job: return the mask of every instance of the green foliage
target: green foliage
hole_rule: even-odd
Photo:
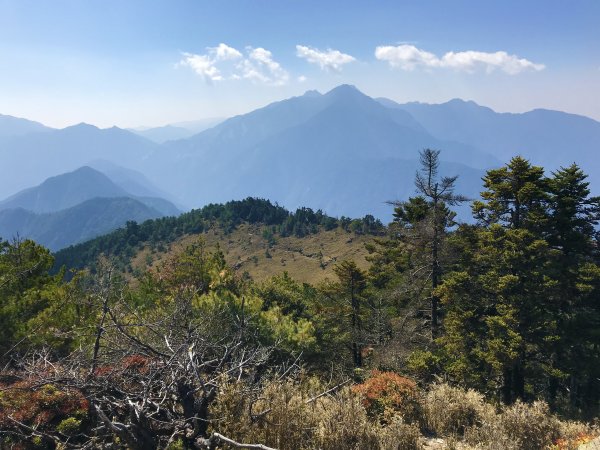
[[[531,166],[525,159],[516,157],[504,168],[489,171],[484,179],[486,190],[482,194],[482,201],[474,202],[473,210],[479,226],[461,226],[451,241],[458,256],[453,272],[449,273],[437,291],[445,306],[444,335],[438,339],[440,360],[446,372],[464,385],[499,394],[507,404],[517,399],[530,400],[541,396],[556,406],[567,397],[570,408],[587,406],[597,409],[600,387],[594,379],[598,374],[599,352],[595,330],[600,320],[598,299],[600,274],[596,252],[595,228],[598,223],[598,198],[589,197],[585,176],[577,166],[559,170],[547,179],[542,168]]]
[[[33,318],[47,307],[52,298],[56,296],[62,274],[51,276],[47,273],[53,263],[53,259],[48,250],[29,240],[22,241],[17,239],[11,242],[0,240],[0,359],[8,351],[21,343],[33,331],[29,323]]]

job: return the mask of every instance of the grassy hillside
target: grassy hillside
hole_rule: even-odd
[[[213,250],[218,246],[224,254],[227,263],[240,275],[246,274],[256,281],[261,281],[286,271],[295,280],[313,284],[333,275],[332,269],[336,262],[344,260],[353,260],[362,270],[367,268],[365,243],[375,238],[371,235],[358,234],[338,228],[331,230],[320,229],[317,233],[301,237],[291,236],[283,237],[272,233],[269,227],[261,225],[242,224],[232,232],[227,234],[217,227],[198,234],[187,234],[159,250],[146,245],[131,258],[130,268],[134,272],[142,271],[148,268],[156,269],[163,262],[182,251],[189,245],[199,239],[204,239],[208,249]]]
[[[262,279],[287,270],[295,279],[308,282],[316,282],[326,277],[337,260],[352,259],[361,267],[366,267],[364,244],[375,236],[383,234],[386,227],[369,215],[361,219],[335,218],[309,208],[301,208],[292,213],[266,200],[249,198],[220,205],[212,204],[176,217],[169,217],[151,220],[142,223],[128,222],[125,227],[87,242],[64,249],[55,254],[55,270],[63,266],[71,269],[92,268],[101,256],[109,258],[122,272],[133,273],[151,267],[155,268],[163,261],[183,250],[186,246],[202,237],[208,246],[213,248],[219,245],[228,263],[242,276],[245,272],[254,279]]]

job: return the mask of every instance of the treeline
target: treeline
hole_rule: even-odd
[[[80,269],[93,266],[101,255],[113,258],[123,271],[129,260],[142,245],[149,245],[152,249],[164,250],[165,246],[186,234],[199,234],[215,226],[227,234],[243,223],[268,225],[273,233],[279,233],[282,237],[291,236],[301,237],[316,233],[321,229],[330,230],[340,227],[347,231],[364,234],[383,234],[384,225],[370,214],[361,219],[352,219],[345,217],[338,219],[327,215],[320,210],[315,211],[310,208],[299,208],[293,213],[278,205],[267,200],[255,198],[249,198],[240,201],[231,201],[224,204],[210,204],[202,208],[185,213],[177,217],[167,217],[146,221],[141,224],[131,221],[124,227],[86,242],[66,248],[56,252],[54,270],[58,270],[64,266],[70,269]]]

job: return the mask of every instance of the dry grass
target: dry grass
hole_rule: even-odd
[[[365,449],[382,450],[416,450],[420,448],[419,444],[420,434],[417,426],[405,424],[400,417],[396,417],[390,424],[383,425],[369,417],[360,396],[356,394],[349,388],[345,388],[332,395],[324,396],[314,401],[307,401],[326,388],[313,380],[300,384],[289,382],[274,382],[267,385],[259,392],[250,393],[242,383],[231,383],[224,386],[211,410],[213,428],[223,434],[242,442],[251,443],[261,443],[282,450],[361,450]]]
[[[421,425],[407,423],[400,410],[382,422],[380,417],[368,414],[363,393],[356,389],[345,388],[314,401],[307,401],[326,388],[317,381],[311,379],[300,383],[288,381],[269,383],[260,390],[251,392],[241,383],[226,383],[211,410],[214,429],[241,442],[260,443],[282,450],[363,450],[414,450],[422,448],[430,449],[487,450],[571,450],[599,435],[599,430],[583,423],[562,421],[550,413],[547,405],[541,401],[528,404],[518,402],[511,406],[498,409],[486,402],[481,394],[443,384],[434,385],[420,397]]]
[[[466,429],[480,423],[493,412],[493,407],[485,403],[482,395],[472,390],[465,390],[444,384],[434,384],[424,396],[422,401],[423,405],[424,417],[423,423],[424,427],[438,435],[463,435]]]
[[[132,259],[132,267],[145,270],[149,267],[147,262],[151,259],[150,267],[156,269],[164,261],[181,252],[200,237],[204,238],[208,250],[214,250],[218,244],[223,252],[227,263],[240,275],[246,272],[256,281],[262,281],[287,271],[292,278],[300,282],[315,284],[327,278],[335,278],[332,269],[335,264],[343,260],[352,260],[362,269],[368,269],[368,263],[365,258],[368,253],[365,248],[365,243],[372,241],[372,236],[358,235],[339,229],[324,231],[301,238],[292,236],[283,238],[276,235],[272,246],[263,236],[263,231],[267,227],[244,224],[226,236],[221,230],[213,229],[198,235],[187,235],[170,244],[165,252],[151,252],[149,248],[145,248]]]

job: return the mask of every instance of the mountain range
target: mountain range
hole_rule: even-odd
[[[126,224],[127,221],[142,221],[153,218],[179,215],[181,211],[169,201],[159,197],[134,195],[104,174],[90,167],[84,166],[72,172],[49,178],[39,185],[19,192],[0,202],[0,237],[7,239],[17,236],[31,238],[54,250],[83,241],[108,232]],[[134,181],[125,182],[124,174],[132,172],[122,168],[121,175],[123,184],[135,187],[143,185]],[[143,193],[152,193],[151,189],[147,187]],[[108,166],[117,171],[116,166]]]
[[[88,200],[70,208],[51,213],[37,214],[21,208],[0,210],[0,237],[8,239],[18,236],[22,238],[30,238],[54,251],[85,241],[114,230],[125,225],[129,221],[142,222],[146,220],[161,217],[165,215],[133,198],[125,197],[115,197],[113,198],[96,198]]]
[[[499,113],[470,101],[454,100],[441,104],[410,103],[400,104],[388,99],[368,97],[353,86],[342,85],[324,94],[314,91],[274,103],[246,114],[233,117],[190,137],[158,143],[120,128],[102,129],[83,124],[61,130],[44,129],[23,134],[0,132],[0,158],[9,167],[19,168],[0,176],[0,197],[39,183],[45,179],[100,160],[140,173],[165,197],[183,209],[252,196],[267,198],[292,209],[305,205],[332,215],[358,217],[369,213],[384,220],[391,218],[391,209],[386,201],[406,198],[415,193],[413,181],[418,165],[419,150],[428,147],[441,150],[441,175],[459,175],[457,191],[472,198],[479,194],[485,169],[501,166],[518,153],[550,171],[577,162],[590,176],[592,190],[600,188],[600,160],[597,156],[600,140],[600,123],[586,117],[556,111],[538,110],[518,114]],[[0,116],[0,130],[5,129],[2,124],[6,116]],[[461,213],[463,218],[468,216],[466,205]]]

